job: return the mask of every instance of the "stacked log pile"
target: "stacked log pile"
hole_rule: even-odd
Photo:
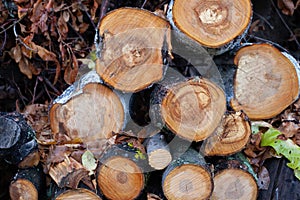
[[[209,1],[175,0],[170,3],[167,14],[169,20],[142,9],[132,8],[122,8],[110,12],[102,19],[99,29],[101,43],[96,64],[96,70],[88,73],[63,93],[51,106],[49,113],[52,140],[44,143],[39,141],[43,151],[43,168],[50,181],[52,192],[51,199],[146,199],[157,198],[173,200],[182,199],[256,199],[258,192],[257,181],[245,159],[241,159],[236,155],[243,150],[249,141],[251,133],[250,120],[266,119],[276,116],[299,97],[299,79],[296,65],[291,57],[268,44],[250,44],[241,46],[240,42],[250,24],[252,13],[250,0],[230,1]],[[23,136],[24,128],[14,117],[0,114],[0,123],[6,125],[1,132],[0,145],[0,158],[24,168],[33,167],[34,170],[19,171],[10,187],[11,199],[37,199],[45,194],[41,184],[45,181],[42,174],[37,181],[25,177],[35,177],[41,170],[36,162],[25,165],[26,157],[37,149],[35,140],[28,136]],[[237,67],[234,80],[233,97],[211,78],[191,73],[187,77],[175,69],[172,52],[172,37],[181,43],[183,49],[189,49],[188,41],[192,40],[199,46],[203,46],[212,54],[220,54],[230,50],[236,53],[234,60]],[[130,129],[129,124],[134,123],[131,115],[136,107],[126,97],[136,98],[148,92],[146,108],[142,108],[150,120],[139,127],[139,131]],[[150,180],[157,174],[153,171],[161,171],[161,176],[156,178],[159,190],[150,195]],[[17,150],[26,146],[26,155],[13,154]],[[268,86],[268,91],[264,90],[261,86]],[[171,34],[171,27],[175,30],[175,34]],[[181,75],[173,76],[174,71]],[[213,158],[215,163],[207,162]]]

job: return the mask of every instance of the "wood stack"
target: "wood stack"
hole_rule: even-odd
[[[283,54],[270,45],[265,44],[245,46],[238,51],[234,60],[238,67],[234,84],[234,98],[230,103],[235,112],[226,112],[226,96],[222,88],[214,81],[198,74],[162,83],[168,77],[164,77],[171,55],[171,26],[205,47],[216,55],[230,49],[238,44],[249,26],[252,13],[250,0],[214,1],[174,0],[169,4],[170,25],[167,20],[145,10],[134,8],[121,8],[108,13],[101,21],[99,29],[101,43],[95,71],[90,72],[64,92],[52,105],[49,116],[53,140],[47,147],[50,152],[45,162],[45,171],[52,179],[52,184],[65,191],[54,198],[61,200],[70,199],[141,199],[147,189],[147,176],[153,176],[152,170],[159,170],[163,173],[160,184],[164,197],[170,200],[185,199],[255,199],[257,195],[256,180],[243,165],[227,161],[222,165],[217,164],[211,165],[205,161],[220,156],[227,158],[243,150],[249,139],[251,132],[248,116],[252,119],[266,119],[278,114],[298,97],[299,82],[295,65]],[[139,133],[124,134],[130,107],[122,97],[124,93],[133,93],[145,90],[150,87],[154,90],[149,98],[150,108],[146,110],[151,122],[143,127]],[[1,132],[4,137],[0,137],[0,156],[8,156],[6,149],[24,147],[19,142],[23,136],[19,124],[10,117],[4,118],[0,114],[0,124],[6,124]],[[25,179],[17,178],[11,185],[11,199],[26,198],[30,194],[33,200],[39,197],[38,185]],[[83,162],[83,154],[89,151],[93,152],[88,161]],[[145,135],[146,130],[157,130],[157,126],[160,131]],[[25,159],[16,157],[16,163]],[[200,146],[200,153],[194,150]],[[78,189],[83,185],[87,189]],[[8,143],[6,138],[12,138]]]

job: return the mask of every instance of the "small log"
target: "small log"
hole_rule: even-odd
[[[252,45],[244,46],[238,51],[234,59],[234,62],[237,67],[234,83],[234,97],[231,101],[231,105],[234,110],[243,110],[248,115],[250,119],[255,120],[268,119],[274,117],[280,113],[298,98],[299,94],[299,79],[297,70],[299,70],[299,66],[292,57],[285,53],[281,53],[278,49],[268,44],[254,44]]]
[[[253,200],[257,199],[258,189],[256,181],[252,174],[248,172],[248,168],[242,163],[238,160],[226,160],[228,161],[223,161],[218,165],[216,166],[215,175],[213,179],[214,181],[214,189],[211,198],[212,200],[223,199],[249,200]]]
[[[210,136],[219,124],[226,109],[226,100],[225,95],[222,89],[212,82],[204,78],[195,77],[191,79],[165,85],[159,85],[153,92],[150,113],[151,118],[154,124],[161,127],[165,125],[176,135],[190,141],[201,141]]]
[[[220,54],[234,48],[239,43],[246,33],[251,23],[252,15],[252,6],[250,0],[242,0],[224,1],[218,0],[214,1],[196,0],[171,0],[169,7],[167,16],[172,26],[177,32],[185,34],[207,48],[208,51],[213,54]]]
[[[38,147],[37,143],[35,139],[35,133],[31,127],[27,123],[22,115],[16,112],[12,113],[4,113],[0,112],[0,159],[4,160],[10,164],[17,165],[21,162],[27,157],[26,161],[25,161],[29,167],[33,166],[39,162],[39,157],[35,156],[31,157],[30,154],[36,154]]]
[[[233,154],[238,152],[242,150],[246,145],[249,141],[251,133],[251,128],[250,123],[246,115],[241,111],[237,112],[227,112],[223,117],[222,121],[218,127],[212,135],[204,141],[200,149],[201,152],[206,156],[225,156]]]
[[[55,198],[55,200],[74,200],[78,199],[85,200],[101,200],[101,199],[98,195],[91,191],[83,188],[79,188],[81,189],[74,189],[68,190],[64,192]]]
[[[183,200],[198,199],[209,199],[213,190],[213,182],[210,171],[203,157],[197,152],[194,150],[190,149],[176,160],[172,161],[163,174],[162,183],[164,194],[169,200],[175,200],[179,199]]]
[[[105,197],[109,199],[114,199],[123,200],[134,199],[140,195],[144,187],[145,180],[142,169],[139,164],[137,160],[134,156],[136,152],[130,152],[125,150],[120,146],[117,145],[110,148],[103,156],[100,160],[102,164],[98,166],[96,177],[99,188]]]
[[[148,161],[150,166],[157,170],[159,170],[163,169],[168,166],[172,159],[172,154],[171,156],[170,150],[164,138],[164,135],[160,133],[157,134],[147,139],[145,143],[147,153],[148,157]]]
[[[99,31],[103,39],[103,45],[100,51],[100,56],[97,60],[96,70],[104,81],[106,83],[110,85],[114,88],[126,92],[136,92],[141,90],[162,79],[165,69],[166,60],[170,47],[170,25],[166,20],[148,11],[135,8],[120,8],[108,13],[101,21]]]
[[[53,134],[63,133],[72,139],[79,139],[85,143],[92,143],[98,140],[105,139],[112,137],[112,132],[118,132],[122,129],[124,121],[124,111],[123,106],[119,98],[112,90],[105,86],[98,83],[86,83],[83,87],[81,92],[76,92],[70,95],[68,100],[61,101],[65,103],[58,103],[59,101],[52,106],[50,110],[50,123]]]
[[[9,192],[11,200],[32,200],[45,199],[46,195],[46,179],[42,169],[40,165],[37,167],[30,168],[24,169],[19,169],[9,187]]]

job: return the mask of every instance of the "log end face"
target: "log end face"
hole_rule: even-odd
[[[233,113],[226,113],[223,118],[221,123],[210,137],[206,139],[202,145],[200,150],[204,155],[209,156],[226,156],[231,155],[240,151],[244,148],[249,141],[251,133],[251,129],[250,124],[246,115],[241,111]]]
[[[77,199],[86,200],[101,200],[101,198],[93,192],[89,190],[81,188],[79,189],[74,189],[68,190],[64,192],[55,198],[55,200],[73,200]]]
[[[185,1],[175,0],[172,11],[173,18],[172,18],[179,30],[186,34],[203,45],[210,48],[220,48],[242,35],[248,28],[251,21],[252,13],[252,6],[250,0],[244,0],[240,1],[236,0],[232,1],[208,1],[200,0],[202,1],[191,0]]]
[[[72,139],[80,139],[84,142],[89,142],[98,139],[108,138],[112,136],[112,132],[118,132],[122,129],[124,121],[124,108],[118,96],[111,90],[107,87],[103,85],[95,83],[89,83],[83,89],[83,93],[73,97],[65,104],[57,106],[55,103],[52,109],[54,110],[50,112],[51,118],[51,127],[53,132],[56,133],[60,132],[65,133]]]
[[[217,174],[214,178],[214,190],[212,194],[212,199],[228,199],[249,200],[253,200],[257,199],[258,191],[257,185],[255,180],[252,176],[251,174],[240,169],[225,169]]]
[[[38,192],[36,188],[33,184],[33,183],[26,179],[19,179],[13,182],[12,182],[9,188],[9,190],[10,198],[13,200],[21,200],[19,199],[26,200],[38,200]]]
[[[140,193],[144,186],[144,177],[141,170],[132,160],[125,158],[117,156],[113,156],[108,159],[99,169],[97,177],[97,181],[100,189],[107,198],[112,199],[118,199],[122,200],[133,199],[137,197]]]
[[[191,164],[187,164],[175,168],[166,176],[163,182],[163,189],[165,196],[169,199],[180,199],[184,200],[197,199],[208,199],[212,193],[213,185],[212,179],[210,173],[205,169],[200,166]]]
[[[162,102],[162,117],[167,126],[176,134],[191,141],[201,141],[207,138],[219,124],[226,109],[226,100],[224,92],[217,86],[213,83],[205,79],[194,79],[189,81],[178,84],[169,90]]]
[[[150,156],[148,153],[149,165],[155,169],[160,170],[164,169],[165,168],[169,165],[172,160],[172,156],[170,152],[171,151],[169,151],[165,149],[159,149],[150,153]]]
[[[276,48],[268,44],[254,44],[256,45],[245,46],[238,51],[235,57],[234,61],[238,68],[236,72],[234,83],[234,99],[230,102],[234,110],[243,110],[248,115],[250,119],[256,120],[267,119],[271,118],[277,115],[298,98],[299,92],[299,82],[297,72],[293,63]]]

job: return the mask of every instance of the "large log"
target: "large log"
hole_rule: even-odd
[[[19,165],[19,163],[21,167],[29,167],[36,166],[39,161],[37,140],[36,142],[35,138],[35,133],[33,129],[29,126],[22,115],[16,112],[10,113],[5,113],[0,112],[0,158],[6,161],[7,163],[15,165]]]
[[[126,92],[134,92],[139,91],[162,79],[164,73],[166,61],[170,47],[170,26],[168,22],[162,18],[148,11],[134,8],[121,8],[108,13],[101,21],[99,31],[103,41],[102,49],[100,49],[100,56],[97,60],[96,70],[104,81],[106,83],[119,90]]]
[[[194,150],[190,149],[182,155],[176,160],[172,161],[165,171],[162,178],[162,184],[164,195],[170,200],[175,200],[182,199],[180,200],[203,199],[209,199],[213,190],[213,182],[210,170],[203,157],[197,152]]]
[[[226,100],[225,95],[222,89],[214,83],[205,78],[195,77],[190,79],[185,79],[182,81],[170,83],[163,85],[159,85],[153,92],[151,103],[150,113],[151,119],[155,125],[163,127],[164,125],[172,131],[176,135],[190,141],[201,141],[210,136],[219,124],[226,109]]]
[[[237,67],[234,83],[234,97],[231,102],[231,106],[236,110],[243,110],[252,120],[256,120],[272,118],[280,113],[298,98],[299,94],[299,64],[290,56],[286,53],[282,53],[276,48],[268,44],[255,44],[242,47],[235,55],[234,62]]]
[[[252,15],[252,6],[250,0],[235,0],[231,1],[219,0],[214,1],[196,0],[172,0],[169,5],[168,14],[168,18],[172,26],[178,33],[179,38],[182,33],[187,35],[205,47],[212,54],[220,54],[233,48],[241,41],[248,29],[251,23]]]
[[[201,147],[200,151],[206,156],[225,156],[233,154],[238,152],[242,150],[250,140],[251,130],[249,119],[247,117],[242,111],[237,112],[227,112],[224,116],[221,123],[212,135],[204,141]]]
[[[32,200],[45,199],[46,197],[46,178],[45,174],[44,174],[41,166],[37,166],[39,167],[35,167],[24,169],[19,169],[9,187],[9,192],[11,200]]]
[[[140,159],[135,156],[136,152],[131,149],[132,148],[127,149],[127,144],[125,150],[123,145],[117,145],[111,147],[100,159],[100,164],[97,170],[96,178],[97,180],[98,186],[103,195],[109,199],[116,199],[123,200],[134,199],[138,197],[143,189],[145,184],[145,178],[142,169],[142,165],[140,165]]]
[[[74,92],[69,96],[68,100],[59,101],[52,106],[50,112],[50,123],[53,134],[63,133],[72,139],[79,139],[85,143],[93,143],[98,140],[112,137],[112,132],[118,132],[122,129],[124,121],[124,110],[120,99],[110,88],[98,83],[88,83],[82,86],[82,92]]]
[[[91,191],[83,188],[79,188],[81,189],[74,189],[68,190],[64,192],[55,198],[55,200],[73,200],[77,199],[86,200],[101,200],[101,199],[98,195]]]
[[[213,179],[214,181],[214,189],[211,198],[212,200],[225,199],[248,200],[256,200],[258,193],[258,189],[257,184],[255,179],[249,171],[248,167],[241,162],[240,160],[236,159],[229,159],[231,160],[220,161],[220,164],[216,165],[215,170],[215,174]]]

